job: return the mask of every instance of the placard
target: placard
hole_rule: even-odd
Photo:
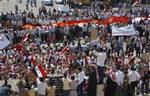
[[[6,37],[4,34],[0,34],[0,50],[6,47],[10,44],[10,42]]]
[[[63,96],[63,82],[60,80],[64,77],[62,76],[51,76],[50,79],[51,80],[53,81],[55,86],[56,86],[56,96]]]

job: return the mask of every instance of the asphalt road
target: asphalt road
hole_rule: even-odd
[[[18,3],[17,0],[8,0],[10,1],[6,0],[0,0],[0,13],[3,12],[3,13],[10,12],[10,11],[15,12],[15,4],[17,4],[20,10],[24,11],[25,9],[26,11],[26,0],[22,0],[22,4]],[[33,9],[34,13],[37,14],[38,14],[38,10],[40,6],[41,8],[42,4],[41,2],[44,0],[37,0],[37,7],[31,7],[29,4],[29,10],[32,9]],[[51,9],[55,8],[57,11],[58,7],[58,4],[55,3],[55,0],[53,0],[53,4],[54,2],[53,6],[46,6],[47,9]]]

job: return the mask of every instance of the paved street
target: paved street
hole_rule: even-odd
[[[18,3],[17,4],[17,0],[9,0],[9,3],[8,0],[1,0],[0,3],[0,12],[4,12],[4,13],[12,11],[14,12],[15,10],[15,4],[19,5],[18,6],[22,11],[26,9],[26,0],[22,0],[22,4]],[[39,7],[41,7],[42,3],[40,3],[44,0],[37,0],[37,7],[31,7],[29,4],[29,9],[33,9],[34,13],[37,14],[38,12]],[[54,1],[53,4],[54,2],[54,6],[46,6],[47,9],[52,8],[50,9],[56,8],[54,9],[58,9],[58,3],[57,5]]]
[[[26,36],[25,37],[28,37],[33,42],[25,43],[25,44],[22,43],[22,39],[24,41],[24,35],[20,36],[19,32],[22,32],[20,30],[15,32],[15,30],[12,31],[12,32],[16,33],[17,35],[13,37],[11,40],[14,40],[13,43],[15,42],[14,46],[11,46],[7,48],[11,48],[9,50],[12,51],[12,53],[13,55],[10,54],[7,54],[7,52],[3,53],[0,51],[3,57],[3,58],[0,58],[1,61],[3,61],[2,63],[3,63],[2,67],[0,66],[1,68],[3,68],[4,70],[2,70],[2,71],[5,71],[6,70],[8,72],[7,70],[11,70],[10,74],[7,74],[8,75],[8,77],[12,75],[13,76],[14,75],[13,72],[15,72],[16,78],[18,74],[20,75],[17,77],[22,76],[22,73],[21,72],[25,70],[25,73],[24,74],[27,74],[30,75],[30,78],[32,76],[31,73],[27,73],[30,67],[30,68],[37,69],[38,68],[38,64],[42,65],[40,63],[44,61],[44,67],[46,68],[44,70],[47,72],[47,67],[45,67],[45,65],[47,65],[47,64],[51,64],[51,65],[48,65],[48,68],[49,66],[53,65],[52,68],[56,66],[53,63],[55,64],[57,61],[59,64],[60,62],[58,62],[59,61],[59,58],[63,58],[61,62],[63,62],[62,64],[72,64],[72,62],[71,63],[68,60],[70,60],[73,61],[74,58],[79,57],[80,55],[83,56],[87,54],[80,54],[78,52],[80,52],[80,50],[78,50],[76,51],[76,49],[80,49],[82,44],[78,47],[80,41],[80,39],[77,38],[78,37],[80,38],[80,36],[78,36],[79,33],[76,32],[75,36],[69,37],[69,38],[67,42],[74,37],[77,38],[77,42],[76,41],[72,43],[76,43],[74,44],[75,46],[71,45],[71,48],[73,46],[73,52],[75,48],[75,52],[74,53],[69,49],[70,47],[61,46],[64,43],[60,44],[60,46],[57,47],[64,47],[65,50],[65,52],[67,48],[67,52],[65,54],[63,53],[63,51],[58,52],[52,49],[58,49],[53,46],[47,50],[47,46],[48,46],[49,42],[45,43],[42,43],[39,48],[38,46],[35,48],[36,50],[35,52],[32,52],[32,50],[31,50],[31,52],[29,51],[29,53],[31,58],[28,59],[31,59],[31,60],[28,60],[28,63],[32,63],[32,59],[35,57],[35,60],[33,62],[35,61],[36,62],[36,59],[38,60],[38,64],[36,65],[29,64],[28,65],[25,63],[22,64],[22,60],[24,60],[24,62],[26,62],[26,59],[24,60],[24,58],[21,53],[21,55],[19,54],[20,52],[24,54],[23,52],[27,52],[23,50],[22,51],[18,50],[17,46],[16,45],[18,45],[18,42],[21,42],[19,44],[22,44],[23,46],[21,46],[22,49],[26,48],[26,50],[30,49],[30,47],[32,49],[32,46],[33,46],[34,49],[34,41],[37,40],[37,42],[35,43],[35,46],[40,44],[40,41],[38,41],[38,39],[40,39],[41,38],[41,40],[44,38],[46,38],[42,41],[41,42],[44,42],[47,41],[51,35],[51,34],[47,36],[46,35],[45,33],[47,33],[47,29],[50,34],[49,29],[47,27],[46,28],[45,27],[41,30],[40,31],[38,30],[36,32],[40,32],[37,34],[37,33],[31,34],[36,31],[35,30],[31,30],[31,33],[29,32],[30,35]],[[21,4],[16,1],[19,1],[19,0],[0,0],[0,15],[2,11],[4,13],[12,11],[12,12],[15,12],[15,6],[17,4],[19,8],[19,10],[23,11],[26,10],[26,0],[22,0],[23,2]],[[102,48],[99,48],[99,49],[102,49],[103,51],[106,51],[107,47],[113,50],[118,50],[118,48],[116,46],[114,46],[112,48],[110,48],[109,44],[111,45],[112,42],[109,41],[109,40],[119,42],[119,44],[117,46],[120,46],[120,38],[119,41],[114,38],[102,38],[102,41],[101,38],[97,38],[98,40],[100,40],[101,45],[107,45],[108,42],[108,46],[101,46]],[[82,63],[80,61],[81,58],[80,57],[78,61],[77,60],[74,62],[73,63],[78,63],[79,60],[79,64],[81,65],[82,63],[89,63],[90,66],[89,67],[91,66],[90,64],[96,64],[97,62],[95,62],[97,59],[98,56],[96,56],[96,54],[99,54],[99,53],[96,53],[95,56],[94,55],[92,57],[88,56],[88,58],[90,58],[88,62],[86,62],[87,61],[87,57],[83,58]],[[16,86],[16,84],[19,81],[19,79],[14,79],[13,81],[12,79],[8,80],[8,84],[11,85],[11,87],[13,91],[15,91],[18,92],[19,88]],[[31,7],[31,5],[29,4],[29,10],[33,9],[34,14],[35,13],[35,15],[38,14],[38,11],[39,9],[42,6],[42,3],[41,3],[43,0],[37,0],[37,7]],[[94,86],[95,90],[97,88],[97,96],[104,96],[104,86],[103,85]],[[90,40],[86,40],[86,37],[85,40],[82,41],[85,42],[85,40],[88,41],[88,45],[84,45],[82,47],[84,47],[85,46],[85,49],[94,49],[94,50],[97,50],[98,49],[93,46],[91,48],[88,46],[91,43],[99,42],[99,41],[93,40],[94,42],[91,42]],[[52,70],[52,72],[50,73],[50,75],[54,72],[55,73],[55,70],[56,70],[57,73],[59,73],[58,71],[62,71],[63,74],[65,70],[67,72],[66,69],[68,70],[70,67],[67,66],[67,68],[66,65],[65,66],[62,66],[62,69],[54,69],[54,71]],[[54,1],[54,6],[46,6],[47,9],[52,9],[55,8],[57,10],[58,9],[58,4],[55,3],[55,0],[53,0]],[[115,77],[115,80],[113,79],[113,76],[114,74],[110,74],[110,73],[114,73],[112,68],[112,70],[108,70],[112,72],[109,72],[109,74],[106,75],[110,75],[110,79],[114,80],[113,82],[119,80]],[[66,34],[65,32],[68,32],[67,35],[70,32],[75,29],[71,29],[72,27],[69,27],[70,28],[69,31],[67,31],[67,28],[66,28],[66,31],[65,28],[62,30],[63,34]],[[115,65],[115,63],[119,63],[119,65],[126,57],[123,57],[122,61],[118,58],[118,61],[116,62],[116,60],[113,61],[109,61],[114,63],[113,66]],[[92,17],[92,19],[95,18],[94,16],[96,15],[93,16],[93,14],[91,15],[92,12],[88,10],[87,10],[87,14],[89,16],[90,19]],[[112,52],[108,59],[111,58],[110,60],[113,60],[115,57],[122,57],[118,55],[118,56],[111,57],[111,55],[116,55],[116,52],[112,54]],[[95,26],[94,24],[92,25],[91,23],[91,27],[88,26],[85,24],[85,28],[87,31],[88,29],[86,29],[87,28],[94,29],[93,25]],[[104,29],[106,29],[105,26],[100,29],[100,32],[106,31]],[[57,60],[52,62],[47,60],[49,60],[49,58],[53,58]],[[0,80],[0,86],[4,85],[4,80]],[[137,41],[137,46],[139,43],[142,45],[142,41],[139,40]],[[51,26],[52,30],[54,29],[56,34],[57,33],[57,29],[52,27]],[[11,33],[11,31],[6,33],[6,35],[10,34],[10,38],[12,34]],[[97,79],[97,76],[96,76],[98,72],[95,71],[95,80]],[[88,52],[93,54],[95,51],[92,50]],[[23,65],[24,64],[26,67],[20,68],[20,65]],[[81,69],[84,69],[84,71],[88,71],[84,69],[84,67],[76,71],[81,71]],[[123,40],[124,43],[127,45],[128,42],[127,41]],[[93,66],[90,69],[92,73],[94,67]],[[108,34],[109,31],[106,34],[101,34],[105,36],[106,35],[108,34],[108,36],[111,34]],[[16,42],[16,38],[15,37],[17,37],[17,39],[20,39],[20,41]],[[16,67],[17,70],[19,70],[19,72],[17,73],[14,67]],[[142,70],[144,72],[146,73],[144,68],[146,68],[145,65],[143,66],[144,71]],[[112,18],[111,19],[108,18],[108,21],[113,21]],[[1,41],[2,43],[0,43],[1,44],[3,43],[4,44],[5,43],[3,39]],[[59,56],[59,53],[61,52],[61,55],[64,54],[64,56]],[[99,11],[96,10],[95,13],[101,13]],[[109,15],[107,13],[103,13],[104,15],[108,15],[109,18]],[[81,14],[78,14],[80,17],[84,17]],[[122,82],[124,80],[124,75],[121,74],[122,76],[123,77]],[[21,18],[19,21],[21,21],[22,22],[24,19]],[[145,64],[145,62],[141,62],[142,60],[140,61],[141,62],[141,64]],[[28,16],[29,19],[33,19],[30,16]],[[108,41],[103,41],[103,39],[107,39]],[[128,50],[126,50],[126,46],[124,52],[127,52]],[[77,52],[76,56],[74,56],[74,54],[75,52]],[[93,85],[93,81],[91,80],[89,84],[92,82],[92,85]],[[144,96],[140,94],[135,96]],[[8,62],[4,60],[3,60],[3,58],[9,61]],[[146,38],[145,33],[144,36],[142,38]],[[17,64],[12,67],[12,65],[11,64]],[[85,33],[84,29],[81,28],[83,30],[83,33]],[[67,40],[64,37],[61,37],[64,38],[64,41]],[[147,45],[143,50],[146,50]],[[36,53],[37,50],[42,50]],[[40,69],[39,70],[34,70],[34,71],[41,71]],[[147,55],[147,54],[144,54],[145,58],[147,59],[145,55]],[[58,16],[60,17],[64,17],[59,15],[59,13]],[[5,22],[4,24],[6,23],[5,20],[1,20]],[[61,81],[61,79],[58,80],[56,79],[57,81]],[[117,28],[115,26],[116,30],[120,28]],[[128,46],[130,48],[132,44]],[[114,47],[116,47],[117,49],[113,49]],[[86,53],[84,51],[80,53]],[[143,53],[140,53],[140,50],[138,55]],[[130,59],[127,55],[127,59]],[[42,72],[40,72],[42,76],[43,75]],[[36,37],[35,34],[39,35]],[[21,57],[19,59],[17,58],[16,57]],[[4,63],[8,63],[8,66],[6,66],[7,64]],[[62,28],[59,30],[58,31],[61,31]],[[27,46],[27,45],[32,45],[32,46]],[[36,73],[37,76],[39,72]],[[2,75],[0,77],[5,77]],[[119,86],[121,85],[119,81]],[[112,11],[109,14],[112,14]],[[145,32],[147,32],[148,28],[147,29]],[[52,44],[53,45],[55,44],[55,42]],[[2,49],[8,46],[3,47]],[[101,61],[103,58],[100,58]],[[100,64],[104,66],[104,63],[103,64]],[[13,19],[11,21],[15,21]],[[44,24],[42,26],[46,26]],[[133,38],[129,38],[129,40]],[[139,61],[135,59],[135,61]],[[74,73],[78,75],[78,73]],[[82,78],[84,78],[84,74]],[[4,95],[0,95],[0,96],[4,96]],[[98,32],[99,30],[95,31]],[[65,56],[66,54],[67,53],[67,56]],[[118,76],[119,79],[121,78]],[[58,35],[60,35],[61,32]],[[88,37],[88,39],[91,37]],[[138,38],[135,38],[135,40]],[[56,42],[57,42],[57,39],[56,39]],[[61,41],[61,40],[58,40],[58,41]],[[67,46],[70,46],[67,44]],[[91,44],[91,45],[94,45],[94,44]],[[99,47],[100,45],[96,47]],[[15,53],[17,51],[18,53]],[[8,52],[8,53],[11,53],[11,52]],[[47,53],[49,54],[50,53],[50,56]],[[129,53],[129,55],[132,55]],[[28,55],[26,56],[28,58]],[[54,57],[51,57],[53,55]],[[13,56],[16,56],[15,58]],[[24,68],[27,68],[27,69],[24,69]],[[5,74],[6,72],[2,74]],[[49,77],[49,74],[47,73]],[[25,80],[25,78],[22,79]],[[83,79],[83,81],[86,81]],[[76,85],[75,85],[75,88],[76,88]],[[25,17],[22,16],[23,18]],[[76,30],[74,31],[73,32],[75,32]],[[48,71],[51,70],[49,69]],[[93,11],[93,13],[95,12]],[[6,20],[7,22],[8,20]],[[143,25],[141,25],[142,27]],[[79,32],[81,31],[79,30]],[[54,32],[53,30],[52,32]],[[70,34],[68,36],[70,36]],[[33,38],[31,36],[33,36]],[[41,36],[43,37],[41,38]],[[82,39],[83,37],[81,37]],[[97,45],[99,44],[97,43]],[[103,50],[105,48],[105,50]],[[120,48],[119,50],[121,50]],[[137,51],[135,50],[135,52]],[[55,58],[55,56],[57,57]],[[5,56],[6,58],[4,58]],[[9,58],[7,59],[7,57]],[[21,63],[19,61],[21,61]],[[47,61],[49,62],[47,63]],[[98,62],[98,64],[100,63]],[[136,68],[137,66],[135,66]],[[33,68],[34,66],[35,68]],[[96,68],[95,70],[97,70]],[[81,84],[83,83],[81,82]],[[57,83],[55,83],[56,85]],[[150,96],[150,94],[148,96]],[[57,18],[57,15],[56,15]],[[117,21],[117,20],[114,20]],[[24,29],[23,32],[24,32]],[[43,33],[44,33],[44,36]],[[85,34],[82,34],[85,35]],[[124,46],[124,45],[121,45]],[[35,55],[35,56],[32,55]],[[136,58],[136,57],[133,57]],[[16,63],[17,60],[17,63]],[[45,61],[46,61],[46,64]],[[1,65],[1,62],[0,62]],[[131,67],[132,65],[130,66]],[[94,9],[95,10],[95,8]],[[71,17],[72,15],[70,17]],[[119,22],[121,21],[121,20]],[[1,22],[0,23],[1,24]],[[45,30],[46,29],[46,31]],[[70,30],[71,29],[71,31]],[[26,32],[26,30],[25,31]],[[126,30],[125,31],[126,32]],[[4,33],[5,34],[5,32]],[[26,35],[26,33],[25,34]],[[57,35],[56,36],[57,37]],[[122,35],[121,36],[122,37]],[[56,44],[57,45],[57,43]],[[76,47],[77,46],[77,48]],[[54,53],[54,55],[53,54]],[[73,55],[72,54],[73,53]],[[106,55],[106,53],[105,54]],[[73,57],[74,56],[74,58]],[[141,66],[140,64],[139,64]],[[57,68],[57,66],[56,67]],[[120,70],[119,71],[120,72]]]

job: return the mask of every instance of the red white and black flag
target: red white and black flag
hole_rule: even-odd
[[[142,0],[133,0],[133,2],[132,6],[134,7],[140,5],[140,1]]]
[[[37,57],[33,56],[31,58],[31,66],[35,67],[36,65],[36,58]]]
[[[29,33],[27,33],[23,36],[22,41],[23,42],[24,42],[28,40],[29,38]]]
[[[46,75],[45,70],[43,68],[41,64],[37,65],[34,69],[35,73],[38,77],[44,77],[45,79]]]
[[[46,73],[44,69],[41,64],[37,64],[36,59],[36,57],[35,56],[31,56],[31,64],[30,68],[32,68],[33,73],[38,77],[40,78],[41,77],[45,78],[46,77]]]

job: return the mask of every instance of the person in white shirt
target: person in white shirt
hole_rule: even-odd
[[[121,71],[119,70],[115,73],[116,77],[116,81],[119,87],[120,86],[123,84],[124,78],[124,73]]]
[[[123,96],[123,88],[122,87],[124,80],[125,75],[124,74],[120,69],[120,68],[119,64],[116,68],[118,70],[115,72],[115,76],[117,85],[115,91],[116,89],[115,94],[115,96]]]
[[[85,79],[85,74],[83,70],[82,72],[82,68],[78,68],[78,70],[77,74],[78,72],[77,77],[77,90],[78,96],[83,96],[83,87]]]
[[[104,64],[107,56],[105,51],[104,53],[102,49],[101,52],[98,52],[94,50],[93,53],[96,57],[97,55],[97,62],[96,63],[98,67],[97,66],[98,70],[98,74],[99,78],[98,82],[99,84],[103,84],[104,76]]]
[[[140,76],[138,72],[136,72],[134,67],[131,67],[131,69],[128,74],[129,84],[129,89],[130,87],[129,91],[129,95],[132,96],[133,96],[135,89],[136,85],[137,86],[140,79]]]
[[[38,95],[36,96],[46,96],[46,91],[48,87],[47,83],[44,82],[44,78],[40,77],[42,78],[37,79],[37,93]]]

